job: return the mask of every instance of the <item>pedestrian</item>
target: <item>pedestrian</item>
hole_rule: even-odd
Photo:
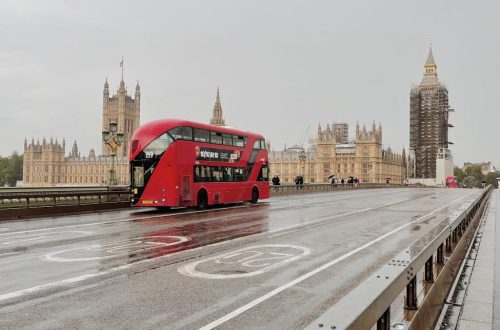
[[[298,175],[295,179],[296,188],[298,191],[299,187],[299,183],[300,183],[299,177]]]
[[[345,182],[343,178],[341,180],[341,185],[343,189],[343,187]]]
[[[278,175],[274,175],[272,179],[273,189],[276,191],[278,191],[278,187],[276,187],[280,185],[280,180]]]
[[[299,176],[299,181],[300,189],[303,189],[303,185],[304,181],[302,176]]]

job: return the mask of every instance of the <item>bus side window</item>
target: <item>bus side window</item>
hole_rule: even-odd
[[[180,127],[176,127],[170,130],[169,132],[173,137],[176,140],[182,139],[183,140],[192,140],[193,138],[192,134],[192,129],[191,127],[181,126]]]
[[[257,181],[269,181],[269,171],[268,166],[264,165],[265,166],[262,166],[259,172],[259,174],[258,176]]]
[[[260,149],[265,150],[266,150],[266,147],[265,140],[260,140],[260,143],[261,145]]]
[[[207,130],[195,128],[194,131],[194,140],[200,142],[210,142],[209,133],[209,131]]]
[[[217,132],[211,131],[210,134],[210,142],[216,144],[222,144],[222,134]]]
[[[261,149],[261,145],[260,140],[256,140],[253,146],[253,149]]]
[[[194,174],[193,179],[194,177],[194,182],[200,182],[201,173],[200,173],[201,171],[200,166],[194,166]]]
[[[246,181],[246,179],[244,173],[244,169],[242,168],[235,168],[234,171],[234,181],[237,182],[242,182]]]
[[[206,166],[195,166],[194,169],[194,181],[197,182],[209,182],[210,180],[210,167]]]
[[[223,170],[223,181],[226,182],[232,182],[234,181],[233,174],[233,168],[231,167],[224,167]]]
[[[223,134],[223,144],[226,145],[231,145],[233,144],[232,140],[232,136],[229,134]]]
[[[245,143],[244,138],[240,136],[234,135],[233,136],[233,146],[240,147],[244,147]]]
[[[213,166],[212,168],[211,166],[211,182],[223,182],[223,172],[222,167],[217,166]]]

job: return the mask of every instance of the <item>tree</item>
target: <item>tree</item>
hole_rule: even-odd
[[[464,178],[462,182],[462,186],[467,188],[480,187],[481,180],[476,180],[478,179],[474,176],[468,176]]]
[[[483,176],[482,172],[481,167],[480,165],[471,165],[469,166],[468,166],[464,172],[465,172],[466,177],[469,176],[473,176],[476,180],[477,181],[481,182],[483,180]]]
[[[457,179],[458,183],[460,184],[462,183],[464,178],[465,178],[465,174],[463,170],[462,169],[458,167],[454,167],[454,175]]]
[[[9,163],[8,158],[6,158],[0,157],[0,186],[5,186],[5,185],[10,177],[9,172]]]
[[[489,184],[493,185],[494,188],[498,188],[498,186],[496,178],[500,178],[500,172],[498,171],[494,172],[492,172],[488,173],[485,177],[486,185],[490,185]]]
[[[23,156],[14,151],[10,157],[9,158],[9,165],[10,179],[7,183],[11,186],[15,186],[18,180],[22,180],[23,172]]]
[[[4,186],[6,185],[11,186],[15,186],[18,180],[22,180],[23,170],[23,156],[18,154],[17,152],[13,152],[11,156],[5,158],[0,156],[0,186]]]

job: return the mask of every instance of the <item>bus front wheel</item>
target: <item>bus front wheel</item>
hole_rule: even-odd
[[[200,209],[206,209],[208,205],[208,199],[207,194],[205,190],[201,190],[198,194],[197,199],[197,208]]]
[[[257,188],[253,188],[252,191],[251,203],[256,204],[258,201],[259,197],[259,193]]]

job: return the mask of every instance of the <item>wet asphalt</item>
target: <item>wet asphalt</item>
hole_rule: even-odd
[[[277,197],[262,201],[258,205],[241,204],[201,211],[187,209],[164,212],[140,209],[0,223],[0,329],[27,329],[110,328],[121,329],[196,329],[217,327],[221,329],[299,329],[306,326],[381,266],[416,240],[430,233],[467,200],[479,196],[480,190],[394,188],[307,194]],[[391,231],[395,232],[380,240],[376,240]]]

